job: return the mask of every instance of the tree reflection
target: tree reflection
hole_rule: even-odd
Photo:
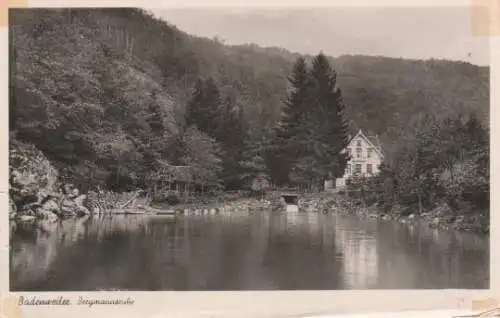
[[[141,290],[219,290],[312,289],[423,288],[484,288],[488,286],[489,258],[487,239],[458,232],[436,232],[432,229],[375,220],[360,219],[356,216],[343,216],[310,212],[286,213],[235,211],[216,215],[188,215],[176,218],[133,216],[92,218],[59,222],[42,222],[13,228],[11,240],[11,290],[89,290],[112,289]]]

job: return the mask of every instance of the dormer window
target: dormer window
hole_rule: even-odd
[[[357,140],[357,147],[361,147],[361,141],[359,140]]]

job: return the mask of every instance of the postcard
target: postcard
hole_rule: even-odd
[[[112,3],[28,1],[6,4],[2,28],[6,113],[2,118],[5,175],[1,196],[8,213],[2,222],[2,284],[0,313],[5,317],[62,317],[92,314],[115,317],[477,317],[499,315],[495,281],[494,223],[495,173],[490,156],[494,156],[494,107],[500,27],[500,6],[494,1],[411,3],[353,1],[268,3],[260,2]]]

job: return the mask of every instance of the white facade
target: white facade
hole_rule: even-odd
[[[374,144],[370,139],[365,136],[361,130],[360,130],[357,135],[353,138],[351,140],[345,151],[347,151],[350,155],[350,159],[347,163],[346,169],[343,177],[336,179],[335,186],[337,188],[341,188],[346,186],[346,181],[355,174],[369,176],[377,174],[379,171],[379,167],[383,159],[383,155],[378,144]],[[328,185],[324,184],[327,188]]]

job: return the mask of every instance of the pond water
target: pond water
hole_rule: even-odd
[[[11,229],[10,282],[12,291],[136,290],[251,290],[378,289],[489,289],[489,237],[466,232],[441,231],[422,226],[412,226],[378,220],[331,214],[304,212],[232,211],[215,215],[181,215],[174,218],[161,216],[126,216],[96,217],[52,223],[42,222],[35,226],[15,226]]]

